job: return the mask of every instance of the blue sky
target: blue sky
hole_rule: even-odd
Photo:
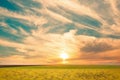
[[[68,64],[90,64],[88,63],[95,64],[120,64],[120,9],[120,4],[119,0],[0,0],[0,65],[9,64],[60,64],[61,60],[59,56],[63,52],[69,55]]]

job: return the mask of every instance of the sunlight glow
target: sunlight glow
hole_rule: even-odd
[[[61,55],[60,53],[60,58],[64,59],[63,60],[62,63],[65,64],[67,63],[66,59],[70,58],[69,57],[67,53],[62,53]]]
[[[68,56],[66,53],[62,53],[60,56],[61,58],[65,60],[66,58],[67,60]]]

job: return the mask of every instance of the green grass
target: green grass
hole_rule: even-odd
[[[0,80],[120,80],[120,66],[113,66],[95,65],[97,66],[89,65],[84,65],[80,66],[70,65],[72,66],[68,65],[57,65],[55,66],[29,66],[13,67],[6,67],[0,68]]]

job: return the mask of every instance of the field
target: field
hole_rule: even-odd
[[[84,66],[69,66],[71,65],[64,66],[66,65],[62,66],[61,65],[59,66],[18,66],[12,67],[14,66],[10,67],[1,67],[0,70],[0,80],[120,80],[120,66],[92,66],[88,65],[90,66],[85,65],[87,66],[82,65]]]

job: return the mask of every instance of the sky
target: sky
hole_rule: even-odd
[[[95,64],[104,65],[102,64],[109,65],[120,65],[120,1],[118,0],[0,0],[0,65],[34,65],[57,64],[62,64],[62,59],[60,58],[60,54],[65,53],[70,57],[66,60],[68,64],[78,65],[85,64]]]

